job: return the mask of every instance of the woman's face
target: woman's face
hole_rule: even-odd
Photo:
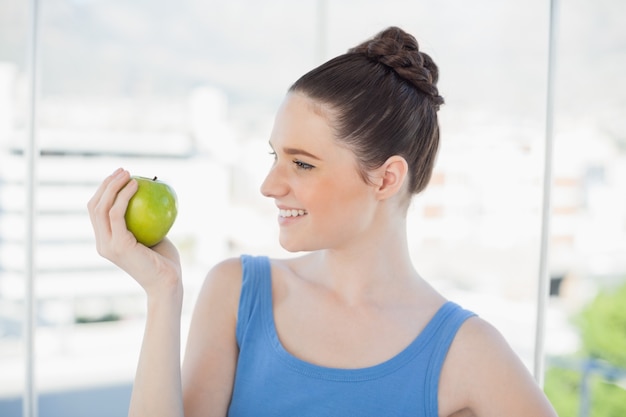
[[[311,99],[300,93],[290,93],[285,99],[277,114],[269,143],[276,160],[261,187],[262,194],[274,199],[279,210],[280,244],[289,251],[309,251],[321,249],[338,249],[362,240],[373,219],[375,204],[374,186],[365,182],[359,173],[356,157],[352,151],[338,144],[329,123],[329,109],[323,109]]]

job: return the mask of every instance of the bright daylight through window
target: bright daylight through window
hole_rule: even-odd
[[[294,256],[279,247],[275,205],[258,190],[273,161],[267,145],[275,114],[288,87],[303,73],[390,25],[412,32],[440,67],[439,91],[446,100],[440,111],[441,147],[429,187],[414,198],[408,214],[409,248],[418,272],[442,294],[493,323],[529,369],[533,370],[542,218],[543,169],[545,158],[550,2],[509,0],[444,1],[364,0],[179,1],[67,0],[45,1],[0,0],[0,416],[126,416],[145,320],[145,296],[138,284],[97,254],[86,203],[104,178],[120,165],[136,175],[163,180],[177,190],[179,214],[169,236],[180,252],[184,272],[183,345],[194,302],[207,271],[220,260],[246,253],[283,257]],[[619,0],[581,1],[557,2],[553,110],[553,153],[548,272],[550,293],[545,316],[545,391],[560,416],[626,415],[626,256],[626,83],[622,82],[626,69],[626,2]],[[32,327],[28,326],[29,290],[32,294]]]

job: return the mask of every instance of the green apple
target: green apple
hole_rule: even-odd
[[[153,179],[137,176],[132,176],[131,179],[135,179],[138,184],[138,188],[136,192],[130,200],[125,215],[126,225],[129,231],[134,235],[138,242],[150,247],[154,246],[162,240],[167,234],[175,221],[177,214],[177,197],[175,191],[166,183],[159,180],[155,176]]]

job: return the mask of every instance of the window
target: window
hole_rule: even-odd
[[[29,101],[28,61],[30,5],[16,0],[0,0],[0,370],[0,415],[20,416],[23,392],[31,383],[39,398],[38,415],[81,415],[81,398],[101,403],[102,416],[125,415],[142,332],[143,296],[137,284],[96,255],[85,206],[99,181],[120,165],[139,175],[158,177],[171,183],[179,193],[180,214],[171,234],[183,257],[186,289],[185,321],[206,270],[220,259],[246,252],[288,257],[277,244],[273,205],[257,192],[271,160],[265,156],[273,116],[287,87],[302,73],[391,24],[410,30],[441,68],[440,89],[446,101],[440,113],[443,143],[432,184],[412,205],[409,218],[411,252],[421,273],[446,295],[483,316],[499,328],[527,365],[532,368],[541,221],[542,168],[544,155],[549,8],[544,1],[459,2],[357,1],[307,0],[197,2],[62,0],[39,2],[37,90],[36,101]],[[626,11],[619,0],[606,0],[592,4],[564,3],[559,6],[556,77],[554,186],[552,200],[550,263],[554,294],[549,303],[547,355],[566,355],[578,349],[579,338],[567,319],[601,286],[625,280],[626,200],[618,190],[626,189],[624,109],[626,61],[625,36],[619,17]],[[26,159],[30,108],[37,109],[33,272],[36,307],[34,358],[26,356],[24,315],[27,262],[27,180]],[[34,370],[31,381],[26,381],[30,364]]]

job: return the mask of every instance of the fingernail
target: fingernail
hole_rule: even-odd
[[[117,168],[111,175],[111,176],[115,176],[119,174],[122,170],[121,166],[120,168]]]

